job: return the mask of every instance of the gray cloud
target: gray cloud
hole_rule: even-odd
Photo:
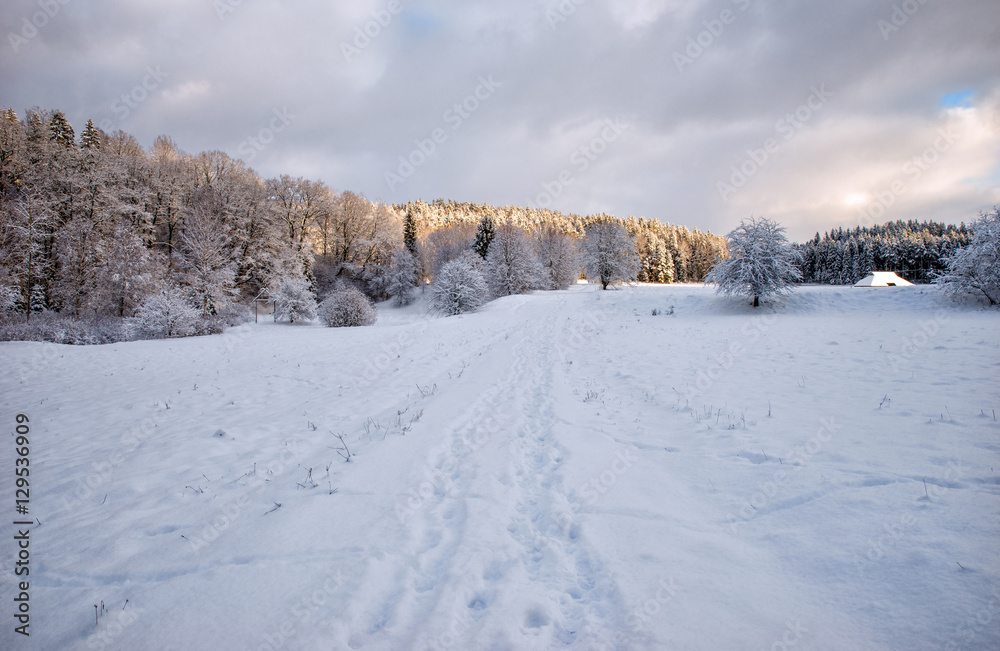
[[[552,208],[570,212],[632,213],[724,233],[750,213],[775,217],[799,240],[834,226],[862,223],[897,179],[907,184],[879,214],[880,220],[918,218],[963,221],[1000,200],[1000,7],[992,0],[939,0],[812,2],[621,0],[482,1],[372,0],[333,4],[302,0],[192,0],[165,2],[8,0],[0,10],[0,26],[5,36],[0,62],[0,103],[20,111],[33,106],[62,109],[78,129],[90,118],[133,133],[147,146],[162,132],[190,152],[217,148],[248,161],[261,175],[301,174],[384,201],[444,198],[505,204],[537,202],[566,171],[573,182],[550,194]],[[583,167],[576,152],[600,139],[604,121],[616,117],[630,127]],[[927,155],[941,127],[962,133],[914,177],[913,158]],[[52,14],[31,38],[10,40],[46,5]],[[830,94],[801,120],[787,121],[820,87]],[[399,184],[386,181],[415,150],[421,163]],[[719,190],[748,159],[746,181],[731,194]],[[971,90],[968,106],[944,106],[945,94]],[[275,112],[293,117],[267,138]],[[772,138],[775,145],[755,170],[753,160]],[[479,90],[482,78],[500,82],[488,94]]]

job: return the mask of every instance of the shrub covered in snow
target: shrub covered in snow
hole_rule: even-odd
[[[292,323],[299,321],[311,321],[317,317],[317,304],[314,296],[309,286],[309,282],[303,276],[291,276],[282,279],[277,288],[272,291],[271,295],[275,302],[275,320],[286,320]]]
[[[431,305],[432,309],[445,315],[455,315],[475,310],[486,302],[488,289],[483,274],[468,257],[478,257],[473,253],[444,264],[433,285]]]
[[[220,334],[227,328],[236,326],[253,321],[252,310],[246,305],[233,302],[223,307],[217,314],[199,319],[195,334],[201,335]]]
[[[22,314],[0,324],[0,341],[34,341],[76,345],[89,345],[115,343],[126,339],[125,319],[110,317],[99,317],[90,319],[68,316],[46,311],[32,314],[30,321],[25,321]]]
[[[324,324],[330,327],[349,327],[373,325],[377,319],[377,313],[368,298],[359,289],[343,286],[334,290],[319,306],[319,317]]]
[[[197,332],[201,311],[192,306],[177,289],[172,287],[144,298],[135,314],[128,322],[129,338],[142,339],[191,336]]]
[[[17,305],[20,295],[19,290],[15,287],[0,285],[0,315],[14,311]]]

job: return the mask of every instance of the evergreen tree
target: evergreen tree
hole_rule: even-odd
[[[102,132],[95,127],[92,119],[89,118],[81,135],[80,147],[83,149],[100,150],[102,143]]]
[[[487,213],[480,221],[472,248],[481,258],[486,259],[491,244],[496,234],[496,230],[494,222],[491,216]]]
[[[73,147],[75,144],[75,134],[72,127],[61,111],[56,111],[51,117],[48,124],[49,138],[58,144],[68,147]]]
[[[414,259],[418,257],[417,248],[417,229],[416,222],[411,211],[407,210],[404,220],[403,227],[403,239],[404,245]]]

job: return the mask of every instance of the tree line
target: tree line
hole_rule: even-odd
[[[382,205],[350,191],[339,192],[318,181],[284,175],[264,180],[243,162],[220,151],[186,154],[167,136],[159,136],[148,151],[124,130],[107,134],[89,120],[78,137],[63,112],[30,109],[20,119],[12,109],[0,109],[0,319],[30,321],[33,314],[122,319],[140,316],[156,330],[167,312],[196,318],[181,331],[215,330],[245,317],[247,303],[264,293],[276,301],[278,315],[290,321],[315,319],[318,305],[338,288],[355,287],[373,301],[392,297],[406,305],[418,284],[436,281],[447,264],[462,259],[468,268],[449,271],[449,277],[481,277],[487,292],[475,300],[532,290],[566,288],[586,271],[607,282],[596,252],[613,240],[621,262],[610,281],[699,282],[728,254],[726,238],[646,218],[565,214],[545,209],[443,201]],[[795,247],[802,282],[851,283],[872,270],[892,270],[915,282],[927,281],[945,266],[943,260],[970,241],[968,229],[929,222],[897,222],[869,228],[831,231]]]
[[[0,312],[8,318],[46,312],[72,317],[133,317],[149,296],[160,296],[160,304],[194,308],[204,319],[225,318],[265,291],[291,303],[304,300],[303,291],[318,301],[344,283],[357,287],[373,300],[409,295],[413,283],[432,281],[445,264],[471,248],[484,219],[507,232],[503,241],[523,240],[514,250],[532,252],[527,265],[542,275],[529,283],[532,288],[552,288],[580,277],[579,241],[589,224],[611,220],[622,224],[632,236],[639,262],[635,277],[640,281],[667,282],[701,280],[724,250],[724,240],[711,234],[646,219],[567,215],[547,210],[438,201],[390,205],[375,203],[351,191],[337,192],[320,181],[285,175],[264,180],[243,162],[220,151],[186,154],[167,136],[159,136],[148,151],[131,135],[121,130],[108,134],[88,121],[79,136],[62,112],[30,109],[20,118],[11,108],[0,109]],[[293,305],[282,312],[291,319],[304,314]]]
[[[900,220],[870,227],[831,230],[795,247],[801,253],[798,265],[804,282],[827,284],[853,284],[873,271],[892,271],[913,283],[928,283],[945,270],[948,258],[970,242],[971,234],[964,222],[957,226],[931,221]]]

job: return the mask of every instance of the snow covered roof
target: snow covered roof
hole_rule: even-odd
[[[885,272],[877,271],[871,273],[867,276],[854,284],[854,287],[876,287],[899,286],[912,286],[913,284],[900,277],[895,272]]]

